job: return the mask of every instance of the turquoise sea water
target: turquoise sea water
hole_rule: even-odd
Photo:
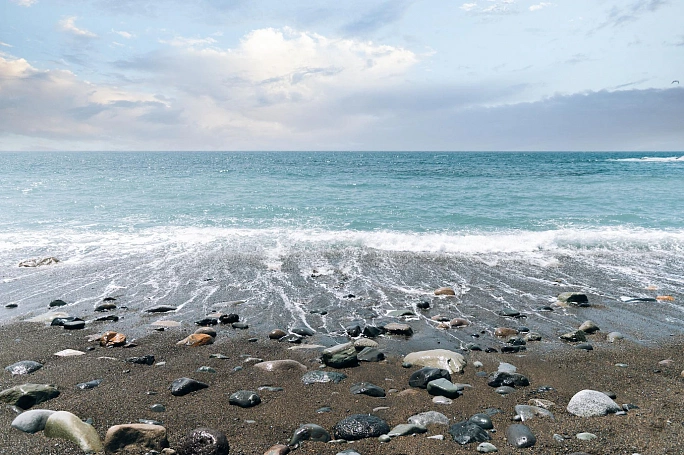
[[[244,314],[262,315],[289,325],[305,325],[332,333],[351,319],[373,320],[390,309],[413,305],[442,284],[459,287],[463,304],[473,304],[473,311],[453,310],[475,318],[500,306],[533,309],[552,299],[558,287],[580,288],[609,300],[624,295],[646,295],[645,287],[656,286],[659,293],[677,294],[684,282],[684,153],[176,153],[152,153],[0,153],[0,295],[6,303],[18,303],[25,311],[1,310],[1,320],[36,311],[54,297],[70,301],[75,311],[116,293],[132,307],[163,303],[176,305],[190,317],[235,300],[246,300]],[[57,256],[62,262],[56,266],[27,270],[16,266],[23,259]],[[667,331],[680,324],[681,308],[675,301],[660,319]],[[567,323],[540,315],[540,330],[551,331]],[[329,317],[311,316],[310,309],[326,308]],[[482,319],[485,331],[498,323]]]

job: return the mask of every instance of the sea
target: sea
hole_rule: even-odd
[[[327,152],[68,152],[0,153],[0,323],[12,323],[45,313],[55,298],[68,303],[57,309],[87,320],[90,331],[124,328],[140,338],[150,332],[150,323],[161,319],[182,321],[186,326],[212,312],[237,313],[255,335],[275,329],[310,328],[328,342],[344,340],[346,327],[402,322],[412,326],[414,344],[459,348],[494,347],[500,342],[491,336],[495,327],[508,326],[541,333],[542,343],[559,344],[558,337],[590,318],[605,332],[619,331],[635,343],[656,343],[681,334],[684,323],[684,153],[570,152],[559,153]],[[118,322],[96,322],[93,307],[107,298],[116,298]],[[556,296],[569,290],[588,294],[590,307],[557,306]],[[465,317],[472,324],[460,329],[440,329],[438,319]],[[23,260],[57,257],[57,264],[19,268]],[[144,311],[160,304],[177,308],[166,315],[149,314]],[[451,286],[455,297],[435,296],[435,289]],[[517,318],[501,316],[506,309],[521,313]],[[418,307],[423,301],[431,305],[427,311]]]

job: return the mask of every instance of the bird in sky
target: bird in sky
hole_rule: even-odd
[[[673,80],[671,84],[677,83],[679,86],[680,81],[679,83],[679,80]]]

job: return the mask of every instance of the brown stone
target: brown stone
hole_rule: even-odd
[[[100,346],[110,347],[123,346],[126,342],[126,335],[112,331],[106,331],[100,338]]]
[[[439,314],[431,317],[431,320],[439,322],[447,322],[451,319],[450,318],[444,315]]]
[[[518,333],[516,329],[509,328],[503,327],[497,327],[499,328],[495,329],[494,335],[497,337],[505,338],[516,335]]]
[[[450,326],[453,327],[461,327],[470,325],[469,321],[463,318],[455,318],[450,321]]]
[[[287,335],[287,333],[282,330],[278,329],[276,329],[272,331],[268,335],[270,339],[274,339],[277,340]]]
[[[280,444],[276,444],[268,449],[264,454],[265,455],[285,455],[289,453],[290,452],[290,448],[286,445]]]
[[[195,333],[190,335],[184,339],[175,344],[180,345],[184,345],[194,347],[206,345],[214,343],[214,339],[212,336],[205,334],[199,334]]]
[[[159,425],[141,424],[126,424],[109,427],[104,440],[105,453],[113,453],[121,451],[132,452],[144,452],[152,450],[159,451],[169,446],[165,427]]]
[[[385,329],[388,333],[402,335],[409,336],[413,334],[413,330],[408,324],[396,323],[390,323],[384,326]]]
[[[443,287],[434,291],[435,296],[436,295],[455,296],[455,292],[452,288],[448,287]]]

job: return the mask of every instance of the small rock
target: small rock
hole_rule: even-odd
[[[518,334],[518,332],[516,329],[504,327],[497,327],[494,332],[494,336],[502,338],[507,338],[511,336],[514,336]]]
[[[469,321],[463,318],[454,318],[449,321],[449,325],[452,327],[464,327],[470,325]]]
[[[516,413],[520,418],[520,420],[524,422],[532,419],[537,416],[542,417],[548,418],[554,421],[554,417],[552,413],[546,409],[540,407],[528,405],[516,405],[514,409]]]
[[[587,343],[581,343],[577,345],[576,344],[575,349],[586,350],[584,351],[589,351],[593,350],[593,346],[591,344]]]
[[[353,394],[362,394],[374,397],[385,397],[386,395],[384,389],[371,383],[365,382],[360,382],[362,383],[357,383],[351,386],[350,391]]]
[[[609,332],[606,338],[607,340],[608,341],[612,343],[616,341],[622,340],[625,338],[623,334],[619,332]]]
[[[155,361],[155,356],[153,355],[147,355],[143,356],[126,358],[126,362],[144,365],[153,365]]]
[[[106,331],[100,338],[99,342],[101,346],[108,347],[113,347],[122,346],[126,344],[126,335],[112,331]]]
[[[415,365],[443,369],[451,374],[456,373],[461,373],[466,365],[466,361],[463,355],[446,349],[433,349],[435,350],[418,351],[410,353],[404,357],[403,362]]]
[[[414,387],[422,388],[426,389],[428,383],[437,379],[443,378],[449,380],[451,379],[451,376],[447,370],[438,368],[429,367],[425,367],[417,371],[412,374],[409,379],[409,386]]]
[[[190,335],[184,339],[176,343],[178,345],[182,345],[194,347],[197,347],[214,343],[214,338],[210,335],[199,333],[201,334],[195,333]]]
[[[358,364],[357,352],[352,342],[343,344],[337,345],[326,349],[322,351],[321,359],[325,365],[335,368],[343,368],[355,366]]]
[[[232,314],[228,314],[220,315],[219,317],[219,321],[223,324],[232,324],[240,321],[238,320],[240,319],[238,314],[230,313]]]
[[[491,387],[507,386],[516,387],[525,387],[530,385],[528,378],[521,374],[517,373],[510,373],[498,371],[489,376],[487,384]]]
[[[476,424],[468,421],[463,421],[452,425],[449,429],[449,431],[454,441],[462,445],[477,442],[484,442],[491,439],[487,431]]]
[[[288,445],[292,447],[296,447],[303,441],[308,440],[316,442],[322,442],[327,443],[332,439],[329,433],[322,427],[316,424],[304,424],[295,431]]]
[[[248,324],[243,322],[235,322],[231,324],[231,328],[245,330],[249,328]]]
[[[154,404],[149,407],[150,411],[159,413],[167,411],[164,405],[162,404],[157,403],[155,404]]]
[[[308,327],[296,327],[291,329],[291,332],[297,335],[304,337],[309,336],[313,336],[315,333],[315,331]]]
[[[505,308],[498,312],[500,316],[513,318],[517,318],[521,316],[521,313],[517,310],[510,308]]]
[[[574,330],[576,331],[569,332],[564,334],[558,337],[562,340],[569,342],[582,342],[586,341],[586,337],[584,332],[580,330]]]
[[[400,424],[393,427],[387,435],[391,438],[402,436],[406,436],[415,434],[426,433],[427,429],[423,426],[418,425],[408,423],[410,424]]]
[[[89,390],[95,388],[101,384],[103,380],[101,379],[97,379],[86,382],[80,383],[76,385],[76,388],[82,390]]]
[[[593,440],[597,438],[598,437],[594,434],[586,432],[583,432],[576,434],[576,438],[580,440],[587,441]]]
[[[484,413],[478,413],[471,416],[468,420],[468,422],[475,424],[479,426],[485,430],[490,430],[494,428],[491,418],[488,414]]]
[[[68,321],[63,324],[63,329],[68,330],[79,330],[85,328],[85,321],[81,320],[75,320],[73,321]]]
[[[496,387],[495,392],[501,395],[507,395],[515,392],[516,390],[515,388],[508,386],[501,386],[497,388]]]
[[[225,434],[220,431],[208,428],[197,428],[186,435],[176,447],[177,455],[228,455],[230,447]]]
[[[450,296],[455,296],[456,294],[453,288],[449,287],[443,287],[436,289],[434,292],[435,295]]]
[[[542,340],[542,336],[539,334],[535,332],[530,332],[526,334],[525,334],[523,338],[525,340],[529,342],[530,341],[540,341]]]
[[[357,360],[365,362],[377,362],[381,361],[385,359],[385,354],[377,349],[369,347],[364,347],[357,355]]]
[[[189,378],[180,378],[175,380],[174,380],[170,387],[172,395],[177,396],[183,396],[195,391],[210,387],[206,384]]]
[[[276,444],[267,449],[267,451],[263,454],[266,455],[286,455],[290,452],[290,448],[286,445],[280,444]]]
[[[508,427],[506,431],[506,439],[509,444],[517,448],[526,448],[534,446],[536,443],[536,437],[526,425],[518,424],[513,424]]]
[[[99,312],[104,312],[113,310],[117,308],[117,305],[113,303],[109,302],[104,302],[102,303],[96,304],[94,307],[94,311]]]
[[[163,426],[146,424],[126,424],[111,426],[107,431],[104,442],[105,453],[113,453],[121,451],[131,452],[136,451],[140,452],[147,451],[160,451],[165,448],[169,447],[166,430]]]
[[[36,267],[55,264],[60,262],[60,260],[54,257],[45,257],[47,258],[35,259],[31,259],[22,261],[17,265],[20,267]]]
[[[432,424],[448,425],[450,421],[448,417],[441,413],[434,411],[429,411],[417,414],[408,418],[408,423],[409,423],[425,427]]]
[[[269,339],[278,340],[286,336],[288,334],[282,330],[278,329],[276,329],[272,331],[268,334]]]
[[[60,392],[52,385],[33,384],[27,383],[0,391],[0,402],[4,402],[18,407],[22,409],[28,409],[35,405],[49,400],[59,396]]]
[[[589,320],[587,320],[580,325],[579,330],[580,330],[588,334],[591,334],[595,332],[600,330],[600,329],[593,321]]]
[[[44,435],[49,438],[58,438],[68,440],[76,443],[85,452],[99,452],[103,451],[103,445],[96,430],[89,424],[85,423],[78,417],[70,412],[62,411],[57,411],[49,416],[45,423]]]
[[[336,384],[348,377],[345,374],[336,372],[314,370],[306,373],[302,376],[302,381],[304,384],[323,383],[331,382]]]
[[[277,373],[290,372],[304,372],[308,369],[306,366],[294,360],[288,359],[281,360],[277,360],[261,362],[254,364],[254,367],[260,370],[267,372]]]
[[[573,396],[567,406],[567,411],[576,416],[584,417],[603,416],[609,413],[614,413],[622,410],[613,400],[604,393],[592,390],[582,390]]]
[[[40,363],[35,361],[27,360],[23,360],[25,361],[20,361],[5,367],[5,370],[9,372],[13,375],[21,375],[33,373],[44,366]]]
[[[426,387],[427,391],[430,395],[440,396],[444,396],[451,399],[458,398],[461,394],[463,388],[459,388],[450,381],[444,378],[438,378],[427,383]]]
[[[230,395],[229,399],[229,403],[240,407],[245,408],[253,407],[261,403],[261,398],[256,392],[247,390],[240,390]]]
[[[386,331],[382,328],[378,327],[369,325],[366,325],[363,330],[363,335],[368,338],[374,338],[379,336],[385,332]]]
[[[173,312],[177,310],[177,308],[172,306],[166,305],[159,305],[151,307],[145,310],[145,312],[150,313],[160,313]]]
[[[205,334],[211,336],[212,338],[216,338],[217,334],[216,330],[214,328],[206,326],[203,326],[194,331],[194,334]]]
[[[336,439],[343,439],[349,441],[373,437],[377,437],[383,434],[389,433],[390,429],[387,423],[378,417],[366,414],[354,414],[339,421],[333,428],[333,434]]]
[[[77,350],[71,349],[65,349],[54,354],[55,356],[62,357],[69,357],[76,356],[85,355],[85,352]]]
[[[481,442],[477,447],[477,451],[481,453],[491,453],[496,452],[498,451],[497,447],[490,443],[486,442]]]
[[[589,300],[586,294],[577,292],[565,292],[560,294],[559,294],[557,298],[559,302],[563,303],[576,305],[579,306],[588,305]]]
[[[398,323],[389,323],[384,326],[385,331],[391,334],[407,336],[411,336],[413,334],[413,330],[410,325],[406,324]]]
[[[440,396],[435,396],[432,400],[433,403],[443,405],[451,405],[453,402],[453,400],[446,397]]]
[[[31,434],[44,430],[46,422],[49,417],[57,411],[42,409],[37,409],[35,410],[29,410],[21,413],[12,421],[11,426],[16,429]]]

